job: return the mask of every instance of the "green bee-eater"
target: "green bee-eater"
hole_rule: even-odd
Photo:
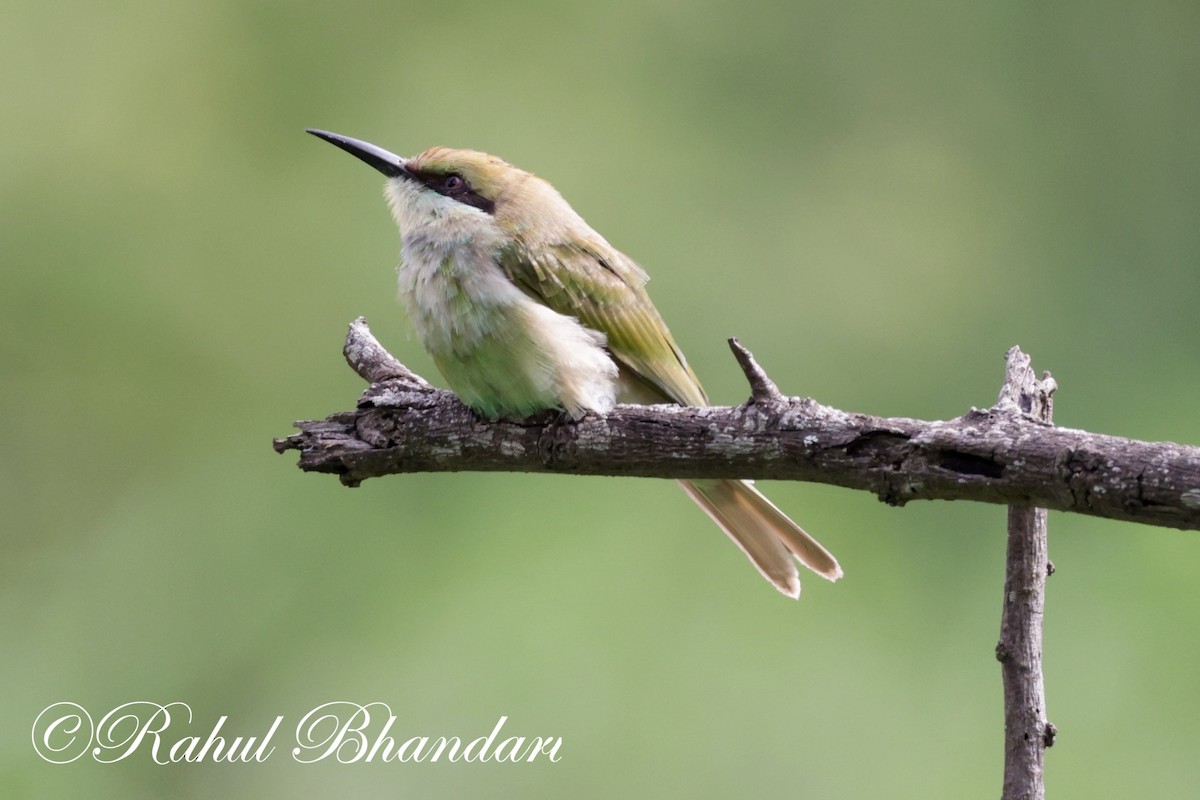
[[[603,415],[617,403],[707,405],[705,392],[645,291],[646,273],[586,224],[549,183],[490,154],[438,147],[406,159],[366,142],[319,130],[308,131],[358,157],[387,176],[385,195],[403,239],[398,276],[400,298],[417,335],[454,393],[484,417],[523,416],[545,409],[563,409],[575,419],[590,411]],[[748,556],[763,576],[787,596],[799,597],[800,583],[793,556],[822,576],[835,581],[843,574],[835,558],[745,480],[691,480],[680,485]]]

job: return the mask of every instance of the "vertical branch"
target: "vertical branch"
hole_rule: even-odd
[[[1045,582],[1052,569],[1048,558],[1047,513],[1045,509],[1010,507],[1008,511],[1008,532],[1005,585],[1000,637],[996,650],[997,659],[1001,662],[1005,709],[1005,762],[1002,800],[1044,800],[1043,762],[1045,749],[1053,744],[1056,728],[1047,720],[1042,663]],[[1039,382],[1030,367],[1030,358],[1014,346],[1006,355],[1006,377],[996,409],[1002,413],[1023,414],[1049,424],[1052,414],[1052,394],[1056,386],[1049,373]]]

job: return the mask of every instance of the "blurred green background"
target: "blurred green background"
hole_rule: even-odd
[[[5,146],[0,151],[0,497],[4,515],[0,577],[0,795],[7,797],[995,797],[1001,782],[1001,687],[994,653],[1001,597],[1004,509],[965,503],[886,508],[868,494],[810,485],[768,484],[769,494],[839,555],[848,577],[836,586],[811,578],[798,605],[774,593],[695,507],[668,482],[481,474],[396,476],[349,491],[328,476],[304,475],[269,446],[292,422],[350,407],[362,387],[338,354],[346,324],[359,314],[407,365],[436,379],[393,300],[398,238],[380,196],[380,176],[301,131],[321,126],[410,154],[437,143],[490,150],[551,180],[596,229],[650,270],[652,295],[717,403],[740,403],[748,391],[724,340],[739,335],[787,392],[874,414],[944,419],[995,401],[1007,347],[1018,343],[1059,380],[1059,424],[1138,438],[1199,442],[1200,8],[1196,3],[915,4],[679,2],[543,3],[26,2],[7,5],[0,58]],[[1199,542],[1196,535],[1054,514],[1046,653],[1049,711],[1061,734],[1046,763],[1051,797],[1190,796],[1200,781]],[[284,714],[277,752],[266,764],[157,766],[144,754],[116,764],[48,765],[33,753],[29,730],[42,708],[68,699],[98,715],[126,701],[187,701],[196,713],[193,736],[227,714],[227,733],[253,735]],[[483,735],[504,714],[511,734],[563,736],[560,764],[297,765],[288,755],[293,728],[305,711],[330,700],[389,703],[400,735]]]

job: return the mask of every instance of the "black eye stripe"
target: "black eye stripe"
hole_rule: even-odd
[[[434,191],[464,204],[481,210],[490,214],[494,212],[494,202],[485,198],[477,193],[468,181],[458,173],[424,174],[418,173],[414,175],[426,186]]]

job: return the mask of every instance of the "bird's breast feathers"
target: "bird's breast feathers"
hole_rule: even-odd
[[[605,334],[585,327],[575,317],[559,314],[518,289],[496,262],[500,239],[478,236],[447,237],[443,230],[405,233],[398,276],[399,294],[419,338],[452,388],[467,405],[488,416],[525,415],[544,409],[562,407],[576,418],[588,410],[604,413],[615,404],[618,368],[605,349]]]

